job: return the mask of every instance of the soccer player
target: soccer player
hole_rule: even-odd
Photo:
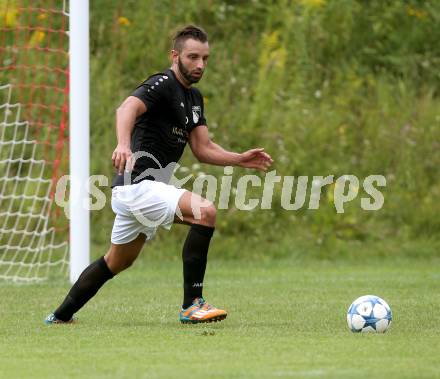
[[[169,230],[174,222],[189,225],[189,231],[183,246],[183,302],[179,317],[182,323],[198,323],[224,320],[227,315],[226,311],[217,308],[205,301],[202,295],[204,277],[210,241],[215,229],[216,209],[212,203],[193,193],[167,183],[188,142],[193,153],[200,162],[224,166],[237,166],[265,171],[273,162],[271,157],[259,147],[242,153],[226,151],[210,139],[204,112],[203,98],[199,90],[191,86],[202,78],[209,56],[209,47],[207,35],[201,28],[190,25],[176,33],[171,51],[172,65],[170,69],[150,77],[139,86],[122,104],[116,112],[116,122],[117,146],[112,155],[113,165],[117,171],[112,184],[112,208],[116,215],[111,237],[111,246],[106,254],[91,264],[84,270],[59,307],[45,319],[46,324],[69,323],[75,320],[74,314],[90,300],[104,284],[133,263],[139,254],[146,240],[152,239],[159,225]]]

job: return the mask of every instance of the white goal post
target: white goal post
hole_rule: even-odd
[[[70,186],[71,190],[70,197],[70,282],[74,282],[89,263],[90,237],[90,217],[89,212],[84,204],[88,200],[87,186],[89,175],[89,51],[89,0],[70,0],[70,32],[69,36],[70,44],[70,142],[70,155],[69,159],[70,169]]]

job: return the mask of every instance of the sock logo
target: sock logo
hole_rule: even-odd
[[[195,287],[203,287],[203,283],[194,283],[192,287],[194,288]]]

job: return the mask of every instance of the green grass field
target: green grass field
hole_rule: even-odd
[[[439,288],[440,274],[437,261],[389,260],[353,263],[282,260],[269,262],[210,261],[205,282],[205,295],[209,301],[228,310],[230,314],[224,322],[204,325],[181,325],[176,321],[181,294],[181,270],[179,261],[149,262],[147,256],[140,259],[132,268],[111,281],[78,315],[80,323],[73,325],[45,326],[42,321],[64,296],[69,284],[62,280],[38,285],[21,285],[1,284],[0,373],[1,378],[196,378],[307,378],[312,377],[335,378],[440,378]],[[394,323],[385,335],[355,335],[347,329],[345,312],[352,300],[363,294],[375,294],[387,299],[394,313]]]

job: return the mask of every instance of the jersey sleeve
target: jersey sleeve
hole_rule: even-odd
[[[161,101],[165,100],[168,94],[168,90],[167,81],[161,76],[155,76],[146,80],[133,91],[130,95],[140,99],[147,107],[147,111],[152,109]]]

